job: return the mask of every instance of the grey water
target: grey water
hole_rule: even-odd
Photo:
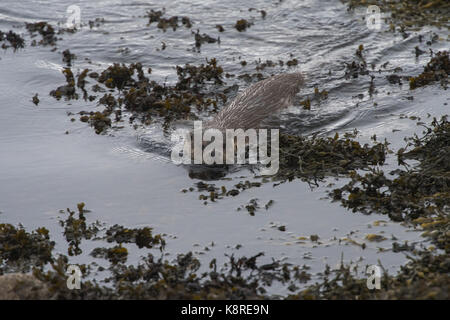
[[[315,87],[328,91],[328,99],[312,104],[311,111],[292,106],[280,115],[282,128],[296,134],[334,134],[359,129],[361,141],[366,142],[375,134],[381,142],[386,137],[394,150],[404,145],[403,138],[423,129],[413,121],[398,115],[421,117],[424,122],[448,113],[449,92],[434,85],[410,91],[406,82],[402,86],[390,84],[383,75],[375,78],[375,94],[369,95],[370,78],[345,79],[345,62],[351,62],[359,45],[363,44],[367,62],[376,65],[376,70],[389,61],[386,71],[401,67],[400,75],[418,75],[429,58],[428,53],[415,58],[414,47],[429,48],[419,41],[419,34],[427,41],[435,32],[442,38],[430,47],[435,51],[448,49],[448,38],[444,31],[425,27],[405,39],[401,34],[388,32],[385,25],[380,32],[368,29],[360,15],[347,11],[345,5],[336,0],[312,1],[249,1],[245,0],[215,1],[132,1],[108,0],[96,1],[2,0],[0,4],[0,31],[12,30],[24,36],[27,45],[23,50],[0,50],[0,219],[2,223],[22,224],[28,229],[44,226],[49,229],[59,252],[65,253],[66,247],[58,221],[66,207],[74,209],[79,202],[85,202],[89,211],[88,220],[133,227],[151,226],[155,233],[167,234],[167,259],[189,250],[205,261],[215,258],[224,260],[224,254],[247,255],[265,252],[263,260],[280,259],[296,264],[310,266],[313,273],[323,271],[326,264],[334,266],[343,259],[364,265],[381,263],[392,273],[407,260],[403,254],[390,251],[394,235],[398,242],[421,243],[420,233],[380,215],[364,215],[350,212],[326,198],[326,185],[313,189],[305,182],[295,181],[274,187],[270,183],[206,205],[198,200],[199,192],[180,192],[200,180],[190,178],[186,169],[171,162],[156,149],[167,147],[167,140],[157,125],[135,129],[125,124],[123,129],[111,130],[107,135],[98,135],[86,124],[79,121],[71,122],[67,112],[75,114],[82,110],[102,110],[93,102],[56,100],[47,94],[64,82],[61,52],[68,49],[77,56],[71,69],[75,72],[86,68],[99,71],[116,62],[125,63],[139,62],[152,69],[152,79],[168,83],[176,83],[176,65],[205,63],[205,58],[215,57],[227,72],[235,74],[254,73],[255,61],[299,59],[296,67],[278,66],[264,70],[270,74],[299,71],[306,76],[307,84],[297,97],[303,99],[312,94]],[[77,33],[60,35],[55,53],[45,46],[32,47],[24,23],[42,21],[64,24],[67,19],[66,9],[73,4],[80,6],[82,27]],[[146,11],[164,8],[167,16],[188,16],[194,23],[192,30],[182,27],[164,32],[154,25],[147,25]],[[273,199],[274,204],[269,210],[261,209],[253,216],[236,209],[256,197],[262,205]],[[191,32],[198,30],[213,37],[220,37],[220,44],[204,44],[199,51],[194,50],[194,37]],[[366,250],[338,239],[350,238],[362,243],[368,233],[383,234],[388,240],[378,243],[368,242]],[[252,178],[251,172],[244,168],[228,175],[230,179],[216,182],[227,187]],[[238,32],[232,25],[242,17],[255,23],[244,32]],[[90,29],[86,22],[104,17],[105,22]],[[241,91],[250,84],[235,78],[225,81],[238,84]],[[320,237],[320,243],[298,240],[316,234]],[[129,259],[130,264],[146,253],[141,250]],[[36,107],[30,99],[37,93],[41,101]],[[75,259],[83,263],[93,258],[83,255]],[[219,23],[226,31],[220,34],[215,27]],[[258,11],[250,8],[267,11],[264,20]],[[386,167],[396,163],[392,156]],[[241,67],[240,60],[248,61],[247,66]],[[277,229],[281,225],[286,226],[285,233]],[[379,220],[386,221],[377,226],[373,223]],[[167,49],[160,50],[163,41]],[[83,250],[88,253],[90,244]]]

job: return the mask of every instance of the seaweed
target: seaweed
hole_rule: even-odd
[[[32,46],[36,46],[37,44],[45,46],[49,45],[51,46],[55,46],[57,41],[56,33],[54,27],[48,23],[44,21],[40,22],[34,23],[26,23],[26,28],[30,33],[33,37],[37,34],[41,35],[41,39],[39,42],[33,41]]]
[[[235,29],[239,31],[240,32],[246,31],[247,27],[248,29],[252,24],[252,23],[244,19],[239,19],[241,20],[236,21],[235,26],[234,24]]]
[[[135,243],[138,248],[145,248],[150,249],[154,247],[158,247],[162,251],[165,246],[165,241],[160,234],[154,235],[152,233],[152,228],[148,227],[141,228],[137,229],[130,229],[116,224],[108,229],[106,232],[106,240],[109,242],[115,242],[120,244],[125,243]]]
[[[448,18],[450,11],[450,6],[448,1],[440,0],[425,0],[421,1],[411,0],[403,0],[399,1],[391,0],[341,0],[341,2],[346,3],[349,11],[353,11],[355,8],[363,6],[367,8],[368,5],[376,5],[380,8],[381,12],[388,12],[391,14],[383,16],[382,20],[389,24],[392,31],[395,31],[395,26],[398,26],[398,31],[405,34],[405,30],[416,30],[426,26],[434,26],[440,28],[450,28],[448,25]]]
[[[367,75],[369,74],[369,70],[367,68],[367,64],[365,59],[363,53],[364,48],[363,45],[359,45],[359,46],[355,53],[356,59],[349,63],[344,62],[345,64],[345,78],[348,79],[353,78],[357,78],[361,75]]]
[[[98,79],[99,82],[104,84],[107,87],[111,89],[117,88],[117,89],[121,90],[128,84],[132,81],[132,77],[136,68],[138,68],[138,65],[131,64],[129,68],[124,64],[121,65],[116,63],[110,66],[101,73]]]
[[[32,98],[32,102],[37,106],[39,104],[40,100],[38,97],[38,96],[37,92]]]
[[[427,85],[434,82],[439,82],[443,88],[447,89],[448,79],[450,72],[450,68],[449,51],[441,51],[433,55],[430,60],[424,68],[424,70],[421,74],[416,77],[411,77],[409,80],[410,89],[413,90],[419,87]]]
[[[165,32],[168,28],[172,28],[173,31],[176,31],[177,28],[180,27],[179,22],[188,29],[192,27],[193,23],[189,17],[183,16],[184,17],[173,16],[169,18],[164,18],[163,16],[165,13],[165,9],[156,11],[152,9],[146,13],[149,20],[148,26],[155,22],[157,23],[157,28],[161,29]]]
[[[8,272],[28,272],[33,266],[44,266],[49,262],[53,261],[52,252],[56,242],[50,241],[49,232],[46,228],[39,228],[29,234],[20,224],[18,228],[10,224],[0,224],[0,274]]]
[[[216,112],[218,105],[226,102],[227,98],[226,93],[231,89],[224,87],[223,74],[223,69],[218,63],[216,59],[213,58],[198,66],[188,64],[176,67],[178,81],[172,86],[151,81],[146,74],[141,63],[123,64],[116,63],[109,66],[100,73],[85,69],[78,75],[75,87],[75,77],[69,67],[63,70],[67,84],[51,91],[50,94],[58,100],[64,97],[68,99],[79,99],[78,89],[82,91],[84,100],[93,101],[97,100],[98,104],[106,106],[103,111],[89,112],[84,111],[80,112],[80,121],[91,123],[97,134],[106,133],[108,128],[112,127],[112,116],[115,115],[115,121],[121,121],[121,115],[124,108],[134,114],[130,117],[130,123],[138,119],[147,125],[154,118],[163,119],[166,127],[175,119],[197,119],[197,112]],[[94,92],[105,92],[108,88],[110,93],[98,97],[89,93],[86,86],[88,77],[97,81],[90,89]],[[217,90],[219,86],[223,86],[223,92]],[[147,74],[151,74],[151,68],[147,68]],[[214,85],[216,90],[209,90]],[[113,94],[118,89],[118,95]]]
[[[80,246],[82,240],[85,239],[89,240],[95,236],[99,231],[99,223],[94,223],[88,226],[86,222],[86,218],[84,214],[88,212],[85,208],[84,210],[85,204],[80,202],[77,206],[78,212],[78,219],[76,216],[76,212],[71,210],[67,208],[68,217],[64,220],[59,220],[60,224],[64,229],[64,236],[68,244],[69,244],[68,251],[69,256],[78,255],[82,253]]]
[[[62,72],[64,75],[66,79],[66,85],[61,86],[56,89],[51,91],[50,95],[59,100],[63,97],[64,97],[69,100],[72,99],[77,99],[78,95],[76,94],[75,83],[75,78],[70,68],[64,68]]]
[[[388,150],[388,143],[375,143],[372,147],[367,144],[361,145],[359,142],[347,137],[342,138],[336,133],[334,137],[307,137],[295,136],[282,133],[280,136],[280,169],[273,179],[283,181],[291,181],[297,178],[307,181],[316,183],[328,176],[334,176],[347,175],[357,169],[367,169],[372,165],[382,165],[385,161]]]
[[[13,48],[15,53],[18,49],[24,48],[25,44],[25,40],[19,35],[10,30],[9,32],[5,33],[0,30],[0,42],[3,42],[2,47],[5,50],[11,47]],[[8,41],[9,45],[6,44],[6,41]]]
[[[69,68],[70,67],[72,66],[72,60],[76,59],[76,55],[71,53],[69,49],[66,50],[62,52],[63,58],[63,62],[65,62]]]
[[[25,273],[33,266],[33,274],[24,277],[23,273],[0,276],[0,287],[6,298],[18,295],[22,299],[275,299],[283,298],[290,299],[449,299],[450,259],[447,254],[434,254],[428,250],[417,250],[413,247],[397,245],[397,252],[407,251],[415,256],[408,256],[409,262],[402,266],[396,275],[390,275],[385,271],[381,277],[381,290],[370,290],[367,286],[367,280],[358,276],[358,267],[343,264],[333,270],[328,266],[316,278],[316,282],[300,289],[298,285],[306,283],[312,279],[308,266],[293,265],[276,260],[263,264],[258,261],[265,253],[238,257],[226,255],[227,261],[219,267],[215,258],[209,262],[209,268],[200,273],[201,263],[192,252],[179,254],[172,262],[165,259],[163,254],[158,258],[150,252],[136,264],[126,265],[128,252],[122,243],[135,243],[141,248],[152,248],[151,228],[129,229],[115,224],[106,231],[104,237],[94,238],[88,235],[87,240],[106,239],[120,244],[110,248],[98,247],[91,252],[91,256],[109,261],[109,276],[103,280],[103,284],[96,281],[87,279],[97,264],[93,263],[78,265],[82,273],[83,281],[79,290],[70,290],[67,285],[67,271],[71,263],[67,256],[53,254],[54,242],[50,241],[48,229],[40,228],[28,234],[22,227],[16,228],[12,225],[0,224],[0,271],[9,273],[18,270]],[[414,223],[424,229],[424,236],[430,238],[440,248],[445,249],[448,254],[449,246],[449,221],[448,216],[415,219]],[[275,283],[283,286],[292,293],[283,296],[268,294],[266,289]],[[382,236],[374,235],[367,235],[368,240],[383,241]],[[80,217],[86,212],[84,204],[80,203],[78,207]],[[138,243],[138,234],[144,232],[142,247]],[[319,242],[319,236],[311,234],[310,241]],[[20,261],[23,268],[19,269],[10,267]],[[287,228],[281,225],[276,228],[283,233]],[[84,215],[81,221],[80,225],[87,224]],[[98,266],[97,271],[105,270],[102,266]],[[74,213],[70,214],[73,223]],[[10,291],[11,286],[18,290]],[[23,294],[26,290],[29,294]]]
[[[199,31],[198,29],[196,33],[192,32],[193,35],[194,33],[195,43],[195,47],[199,50],[201,46],[206,43],[214,43],[219,42],[220,44],[220,38],[215,39],[208,35],[204,33],[201,35]]]
[[[367,213],[377,212],[389,215],[393,221],[412,221],[420,217],[430,217],[448,211],[448,203],[450,203],[450,152],[449,144],[450,138],[450,124],[445,116],[439,121],[434,119],[422,138],[415,136],[409,139],[407,146],[398,150],[397,157],[399,165],[406,166],[406,170],[398,169],[390,173],[396,177],[391,179],[380,169],[371,169],[365,176],[353,171],[350,175],[350,181],[342,187],[328,192],[334,201],[340,201],[343,206],[352,210]],[[414,167],[410,168],[406,162],[409,158],[419,161]],[[407,152],[407,147],[415,147]]]
[[[112,264],[125,263],[127,260],[128,254],[128,250],[120,245],[110,248],[94,248],[90,255],[96,258],[101,258],[108,259]]]

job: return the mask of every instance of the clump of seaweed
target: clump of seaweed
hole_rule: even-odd
[[[204,43],[214,43],[219,42],[220,44],[220,38],[214,38],[205,33],[204,33],[201,35],[198,29],[196,33],[192,32],[193,35],[194,33],[195,42],[195,46],[198,50]]]
[[[447,1],[439,0],[424,0],[420,1],[410,0],[395,1],[375,0],[368,1],[364,0],[340,0],[344,3],[347,3],[349,11],[361,6],[365,8],[369,5],[376,5],[380,8],[381,12],[390,12],[390,15],[382,17],[383,21],[390,24],[390,29],[395,32],[395,25],[399,26],[400,31],[407,30],[416,30],[424,26],[435,26],[439,28],[449,28],[448,24],[449,6]]]
[[[46,22],[42,21],[43,22],[32,23],[28,23],[26,24],[26,28],[34,38],[37,34],[40,34],[42,38],[39,42],[34,41],[32,42],[32,46],[36,46],[37,44],[46,46],[48,45],[52,46],[56,45],[57,39],[55,30],[53,26]]]
[[[347,79],[354,78],[358,78],[358,76],[363,75],[367,75],[369,74],[369,70],[367,68],[367,64],[364,57],[363,52],[364,48],[363,45],[359,45],[358,49],[356,51],[355,55],[357,59],[352,61],[351,63],[347,63],[345,62],[346,67],[345,74],[345,78]]]
[[[165,14],[165,9],[161,10],[158,10],[156,11],[152,9],[151,10],[147,12],[147,16],[149,19],[149,25],[154,22],[158,22],[161,17]]]
[[[50,91],[50,95],[59,100],[63,97],[65,97],[70,100],[71,99],[77,99],[78,97],[76,93],[75,84],[75,78],[70,68],[65,68],[62,72],[64,75],[66,79],[67,84],[59,87],[55,90]]]
[[[183,16],[184,17],[173,16],[169,18],[164,18],[165,10],[161,10],[155,11],[153,9],[146,13],[149,20],[148,25],[150,25],[154,22],[157,22],[157,27],[165,32],[170,27],[174,32],[180,26],[179,22],[187,28],[191,28],[193,23],[189,17]]]
[[[32,97],[32,102],[37,106],[39,104],[40,100],[37,93]]]
[[[257,64],[255,68],[256,71],[261,71],[268,67],[272,68],[276,66],[277,64],[271,60],[267,60],[264,62],[263,62],[260,60],[255,63]],[[241,61],[241,65],[244,66],[247,64],[245,61]]]
[[[120,244],[125,243],[135,243],[138,248],[146,248],[150,249],[154,247],[158,247],[162,251],[165,245],[165,241],[160,234],[154,235],[152,233],[152,228],[148,227],[133,229],[126,228],[122,226],[116,224],[108,229],[106,232],[106,240],[109,242],[115,242]]]
[[[448,255],[450,252],[450,219],[448,213],[443,213],[430,217],[420,217],[412,221],[413,224],[425,230],[422,236],[428,238],[440,249],[444,250]]]
[[[251,82],[255,82],[260,81],[265,79],[264,75],[262,73],[258,72],[257,73],[249,74],[247,73],[239,75],[238,78],[250,83]]]
[[[222,78],[223,74],[223,68],[217,64],[217,60],[213,58],[209,60],[206,60],[207,64],[202,64],[199,66],[195,66],[187,64],[183,67],[177,66],[178,83],[176,84],[177,89],[183,90],[192,89],[198,92],[198,88],[202,85],[207,81],[214,81],[214,83],[219,85],[223,84]]]
[[[10,47],[11,47],[16,51],[21,48],[24,48],[25,44],[25,42],[23,38],[19,35],[10,30],[9,32],[5,33],[0,30],[0,42],[4,42],[2,44],[2,48],[6,50]],[[8,41],[10,45],[7,45],[6,41]]]
[[[95,27],[99,27],[103,24],[105,23],[105,19],[103,18],[98,17],[93,20],[89,20],[88,22],[90,29],[93,29]]]
[[[121,90],[128,84],[132,81],[132,77],[135,70],[138,66],[134,64],[132,64],[128,67],[124,64],[121,65],[116,63],[110,66],[101,73],[98,79],[99,82],[104,84],[107,87],[111,89],[116,88]]]
[[[286,64],[288,67],[297,66],[298,64],[298,60],[294,58],[295,59],[289,60],[287,61]]]
[[[95,257],[96,258],[101,258],[108,259],[112,264],[125,263],[127,260],[128,254],[128,250],[120,245],[110,248],[105,248],[101,247],[93,249],[92,253],[91,251],[91,256]]]
[[[372,165],[383,165],[388,151],[387,142],[383,143],[377,143],[372,146],[367,144],[361,145],[359,142],[347,137],[340,138],[338,134],[333,137],[320,137],[314,136],[310,138],[285,134],[280,134],[280,168],[274,179],[291,181],[292,179],[299,178],[308,181],[319,181],[328,176],[336,176],[347,174],[356,169],[365,169]]]
[[[17,227],[17,228],[9,224],[0,224],[0,274],[8,272],[28,272],[33,266],[43,266],[49,262],[53,261],[52,253],[55,243],[49,239],[49,231],[45,228],[39,228],[29,234],[22,226]]]
[[[235,26],[234,24],[235,29],[239,31],[240,32],[244,31],[252,25],[253,24],[245,19],[241,19],[237,21],[236,20]]]
[[[416,77],[412,77],[409,79],[410,89],[415,89],[429,84],[435,82],[440,82],[443,88],[447,88],[448,81],[448,77],[450,73],[450,66],[449,51],[444,51],[442,52],[437,52],[430,60],[424,68],[424,70],[421,74]]]
[[[245,180],[247,181],[241,181],[233,186],[233,188],[229,190],[224,186],[218,187],[214,184],[206,183],[202,181],[195,183],[198,192],[207,192],[199,195],[199,200],[203,200],[206,205],[208,200],[214,202],[225,197],[234,197],[238,195],[242,192],[248,189],[262,186],[262,182]],[[191,188],[182,190],[183,193],[192,192],[195,190],[192,186]]]
[[[219,97],[224,102],[226,99],[225,95],[208,92],[204,93],[202,89],[209,83],[213,82],[219,85],[223,84],[222,77],[223,69],[217,63],[216,59],[211,59],[205,64],[198,66],[191,65],[177,66],[178,82],[173,86],[161,85],[153,81],[147,79],[143,79],[124,92],[124,105],[128,110],[138,112],[142,114],[144,120],[150,116],[164,117],[166,122],[180,118],[195,117],[194,110],[200,111],[205,110],[210,106],[217,107]],[[214,100],[207,96],[215,96]]]
[[[76,59],[76,55],[71,53],[69,49],[66,50],[62,52],[63,58],[63,62],[67,64],[68,67],[71,67],[72,65],[72,60]]]
[[[344,207],[365,213],[378,212],[386,214],[395,221],[411,221],[420,217],[430,217],[448,210],[448,203],[450,203],[450,153],[450,124],[445,116],[439,122],[435,118],[422,138],[415,136],[411,138],[406,148],[411,146],[415,148],[407,152],[403,147],[397,152],[398,164],[408,166],[405,160],[412,159],[420,162],[412,168],[405,170],[398,169],[390,173],[396,175],[395,179],[390,179],[379,169],[374,169],[364,175],[354,172],[350,174],[351,181],[342,187],[331,191],[330,195],[333,199],[341,202]]]
[[[106,110],[94,112],[80,112],[80,121],[89,122],[95,129],[97,133],[105,132],[112,124],[111,115],[115,115],[115,121],[121,121],[122,107],[133,113],[130,123],[139,118],[144,123],[149,123],[153,117],[162,118],[168,125],[173,119],[188,118],[197,118],[196,112],[215,111],[219,103],[225,103],[227,98],[224,92],[217,92],[217,87],[225,84],[223,80],[223,68],[218,65],[217,61],[213,58],[198,66],[187,64],[183,66],[177,66],[178,81],[175,85],[170,86],[152,81],[147,77],[140,62],[128,65],[122,64],[113,64],[100,73],[90,72],[86,69],[78,75],[77,85],[83,92],[83,99],[93,101],[98,97],[88,94],[86,89],[87,77],[98,80],[92,88],[93,92],[105,92],[103,85],[111,91],[118,88],[120,96],[116,98],[112,93],[106,94],[98,100],[99,105],[106,105]],[[69,69],[65,69],[64,73],[68,84],[52,91],[51,95],[58,99],[64,96],[68,98],[78,98],[75,88],[75,80]],[[213,86],[215,90],[204,90]],[[149,75],[152,68],[148,68]],[[212,106],[213,110],[207,110]]]
[[[111,128],[112,121],[110,117],[109,117],[111,113],[106,110],[102,111],[104,112],[91,112],[89,116],[88,121],[95,130],[96,133],[99,134],[106,132],[106,131],[110,126]],[[86,117],[84,116],[79,119],[84,122],[85,122],[83,117]]]
[[[70,215],[64,220],[60,220],[60,224],[64,229],[64,234],[65,238],[69,245],[68,250],[69,256],[78,255],[83,252],[79,246],[83,238],[88,240],[95,236],[99,231],[99,223],[95,223],[89,226],[87,225],[84,213],[88,212],[85,208],[84,210],[85,204],[80,202],[77,206],[78,212],[78,219],[76,216],[76,211],[71,211],[68,207],[66,212]]]
[[[259,209],[260,209],[260,207],[258,203],[258,199],[256,198],[252,199],[250,199],[248,203],[237,208],[237,211],[241,211],[242,209],[246,209],[251,216],[254,216],[256,211]]]
[[[300,101],[299,100],[299,105],[303,107],[303,109],[308,110],[310,110],[313,101],[317,102],[319,104],[322,102],[320,101],[326,100],[328,97],[328,91],[324,90],[320,91],[319,88],[315,87],[313,96],[307,98]]]

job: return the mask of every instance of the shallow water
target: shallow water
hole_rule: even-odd
[[[366,141],[375,133],[380,140],[387,138],[394,150],[404,145],[403,137],[422,130],[413,120],[399,118],[399,114],[421,117],[424,122],[448,113],[449,93],[436,85],[409,91],[407,82],[401,86],[390,84],[382,74],[374,80],[376,91],[371,98],[368,92],[370,78],[344,80],[344,62],[351,62],[359,44],[364,44],[367,63],[376,63],[376,69],[389,60],[388,71],[401,66],[401,75],[418,75],[429,58],[428,53],[415,58],[414,47],[429,48],[417,39],[420,32],[426,42],[435,31],[443,38],[431,46],[434,51],[449,48],[445,32],[425,28],[405,39],[399,34],[370,31],[357,15],[348,12],[339,1],[226,1],[174,1],[165,3],[166,16],[180,15],[190,17],[194,24],[193,29],[221,39],[221,44],[204,44],[199,52],[194,51],[194,38],[190,30],[183,27],[163,32],[154,25],[147,26],[146,10],[162,8],[158,2],[105,0],[101,1],[77,1],[82,11],[82,23],[104,17],[105,23],[91,29],[85,25],[76,34],[64,34],[57,44],[58,50],[51,53],[51,47],[26,47],[14,53],[11,49],[0,52],[0,222],[21,223],[28,228],[47,226],[57,243],[57,249],[63,253],[66,249],[58,223],[59,211],[83,201],[92,212],[88,215],[90,220],[133,227],[152,226],[156,232],[169,234],[167,249],[169,255],[194,250],[200,257],[224,259],[223,254],[252,255],[264,250],[266,259],[285,258],[292,263],[311,266],[313,272],[322,271],[326,263],[334,266],[341,260],[356,261],[363,257],[362,264],[376,264],[378,259],[391,272],[406,261],[404,255],[389,251],[379,252],[378,247],[391,248],[392,239],[377,243],[367,243],[367,249],[335,240],[349,235],[360,243],[368,233],[382,233],[389,239],[394,234],[398,242],[422,242],[420,234],[391,221],[385,216],[354,214],[325,198],[325,186],[312,190],[305,182],[296,181],[273,188],[271,183],[248,190],[235,197],[204,205],[198,198],[199,192],[181,193],[182,189],[191,187],[197,180],[189,178],[187,169],[173,164],[157,150],[158,142],[163,149],[168,143],[157,127],[134,130],[127,125],[121,130],[112,130],[106,135],[97,135],[85,122],[71,122],[67,113],[98,109],[94,103],[82,101],[57,101],[47,94],[63,83],[61,52],[68,48],[78,56],[71,70],[93,69],[98,71],[115,62],[138,62],[153,69],[151,79],[172,83],[176,81],[175,65],[204,63],[205,58],[215,57],[228,73],[254,72],[255,60],[288,60],[295,56],[299,66],[266,68],[265,74],[300,71],[307,77],[307,84],[297,98],[302,99],[311,95],[315,87],[329,91],[329,98],[319,104],[313,103],[310,112],[293,106],[280,115],[282,128],[297,134],[346,132],[356,128],[362,132],[361,140]],[[0,30],[23,34],[28,45],[31,39],[23,26],[25,22],[47,21],[53,24],[66,21],[66,9],[72,1],[20,1],[2,0],[0,7]],[[274,199],[275,205],[268,210],[261,209],[253,216],[235,209],[257,197],[262,205]],[[217,185],[230,186],[253,177],[245,168],[229,175],[232,181],[218,181]],[[238,32],[231,26],[241,17],[255,21],[246,32]],[[298,237],[319,234],[321,244],[305,241],[299,244]],[[227,81],[229,85],[237,82],[243,90],[248,84],[235,78]],[[247,11],[251,7],[268,12],[264,20],[257,11]],[[38,92],[41,102],[36,107],[30,100]],[[221,23],[226,31],[220,34],[214,27]],[[371,224],[378,219],[387,223],[377,227]],[[239,58],[248,62],[246,68],[239,65]],[[284,233],[277,229],[278,225],[287,226]],[[168,48],[160,51],[162,40]],[[203,250],[212,243],[214,250]],[[139,252],[128,261],[136,261]],[[78,261],[86,262],[83,255]]]

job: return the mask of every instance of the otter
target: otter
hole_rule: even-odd
[[[262,121],[282,109],[287,107],[292,104],[292,100],[304,84],[304,76],[300,73],[290,73],[286,74],[279,74],[258,82],[245,90],[241,93],[228,105],[224,108],[210,121],[206,123],[205,128],[212,128],[224,131],[227,129],[241,129],[246,130],[251,128],[255,129],[259,127]]]
[[[228,105],[221,110],[213,119],[206,122],[200,130],[204,132],[208,129],[216,129],[223,133],[229,129],[246,131],[250,129],[259,129],[264,119],[291,105],[295,96],[304,84],[304,76],[300,73],[290,73],[288,74],[279,74],[258,82],[245,90],[241,93]],[[172,159],[177,158],[176,160],[189,165],[194,158],[194,144],[195,134],[191,129],[181,135],[188,134],[183,143],[177,145],[172,151]],[[190,177],[195,178],[200,178],[206,180],[219,178],[224,176],[228,170],[228,165],[190,166]],[[191,155],[184,160],[181,160],[179,152],[181,150],[186,151]],[[206,141],[202,141],[202,145],[197,150],[201,153],[210,142]],[[184,150],[186,141],[190,149]],[[225,159],[226,152],[225,147],[222,153]],[[234,147],[236,153],[236,138],[235,136]],[[174,142],[179,140],[175,137]],[[204,133],[200,133],[201,138]]]

